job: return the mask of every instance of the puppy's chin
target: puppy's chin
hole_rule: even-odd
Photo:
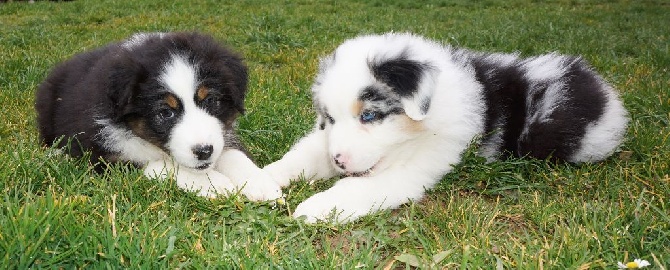
[[[372,166],[365,170],[359,170],[355,171],[343,170],[342,174],[347,177],[369,177],[374,175],[375,171],[378,166],[379,162],[377,162]]]
[[[195,166],[194,169],[197,170],[201,171],[205,171],[211,168],[213,163],[209,162],[205,162]]]
[[[216,162],[212,160],[194,161],[188,161],[186,162],[175,159],[173,161],[178,167],[186,169],[195,172],[207,172],[213,168],[215,163]]]
[[[372,168],[365,171],[359,172],[346,172],[344,175],[347,177],[368,177],[373,175],[374,174],[374,170]]]

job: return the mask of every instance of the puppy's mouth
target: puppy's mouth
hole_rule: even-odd
[[[194,169],[199,170],[205,170],[211,167],[212,163],[206,162],[207,163],[203,163],[194,167]]]
[[[350,177],[365,177],[369,176],[374,172],[372,168],[365,171],[359,172],[349,172],[345,174],[345,176]]]
[[[378,163],[377,163],[370,168],[364,171],[356,172],[347,172],[346,171],[345,176],[350,177],[368,177],[373,175],[374,173],[374,171]]]

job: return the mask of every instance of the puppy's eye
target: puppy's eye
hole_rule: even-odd
[[[164,120],[168,120],[171,119],[177,115],[173,109],[165,108],[163,109],[161,109],[158,113],[158,117]]]
[[[377,117],[377,113],[372,111],[365,111],[360,115],[360,119],[362,123],[367,123],[372,121],[376,119]]]
[[[211,95],[207,97],[202,101],[205,106],[210,107],[219,107],[221,104],[221,100]]]

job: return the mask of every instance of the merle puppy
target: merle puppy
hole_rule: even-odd
[[[508,154],[520,157],[549,158],[578,163],[600,161],[612,154],[623,139],[627,123],[627,113],[613,88],[581,58],[553,53],[526,58],[514,54],[480,53],[441,44],[414,35],[392,34],[364,36],[346,41],[322,60],[319,72],[312,87],[313,104],[317,115],[313,131],[300,140],[283,158],[263,168],[283,187],[302,175],[307,179],[329,178],[340,175],[345,176],[331,188],[312,196],[296,207],[293,216],[306,216],[308,222],[332,218],[343,223],[378,210],[392,208],[423,196],[425,189],[432,187],[461,160],[461,155],[472,142],[479,141],[479,153],[491,161]]]

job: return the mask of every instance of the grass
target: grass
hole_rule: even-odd
[[[6,268],[112,268],[367,269],[439,268],[454,269],[612,269],[617,261],[650,260],[653,269],[666,269],[670,263],[670,72],[669,34],[670,6],[664,1],[597,1],[575,0],[535,1],[526,0],[498,1],[300,1],[102,1],[14,2],[0,4],[0,188],[0,264]],[[139,170],[117,166],[103,174],[95,174],[86,163],[61,156],[38,144],[33,105],[35,88],[55,63],[81,51],[125,38],[137,31],[170,31],[198,30],[222,39],[245,56],[251,73],[247,112],[240,120],[240,135],[261,166],[277,159],[312,126],[313,117],[308,90],[319,58],[344,40],[360,34],[392,31],[411,31],[441,41],[478,50],[513,52],[529,55],[553,51],[582,55],[619,90],[632,117],[626,141],[612,158],[597,164],[574,165],[519,159],[488,164],[468,151],[461,163],[423,200],[346,225],[308,225],[288,217],[294,207],[308,196],[328,187],[333,180],[315,184],[297,183],[286,189],[287,204],[255,203],[237,196],[208,200],[180,190],[172,183],[145,180]]]

